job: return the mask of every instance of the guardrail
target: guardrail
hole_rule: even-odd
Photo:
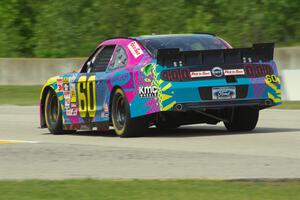
[[[299,101],[300,99],[300,85],[299,81],[300,77],[300,69],[292,69],[288,70],[282,70],[281,73],[281,79],[282,95],[282,99],[284,100],[295,101]]]
[[[78,70],[86,58],[69,58],[59,59],[29,58],[0,58],[0,85],[42,85],[47,79],[51,77],[59,74],[66,73]]]

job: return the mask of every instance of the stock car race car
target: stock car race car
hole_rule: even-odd
[[[255,129],[259,116],[259,110],[281,104],[281,97],[280,82],[276,65],[273,59],[274,43],[253,44],[251,48],[233,48],[224,40],[212,34],[203,34],[157,35],[109,39],[101,43],[77,72],[65,74],[50,78],[43,86],[40,97],[40,108],[41,128],[48,128],[51,133],[58,134],[75,131],[84,128],[103,130],[113,126],[116,134],[122,137],[138,136],[142,134],[146,128],[153,125],[161,129],[170,129],[189,124],[200,123],[216,124],[222,121],[228,131],[249,131]]]

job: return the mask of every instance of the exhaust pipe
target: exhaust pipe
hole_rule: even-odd
[[[184,108],[183,107],[182,104],[176,104],[175,106],[175,110],[180,111]]]
[[[269,99],[265,100],[265,105],[268,106],[272,105],[273,103],[273,101]]]

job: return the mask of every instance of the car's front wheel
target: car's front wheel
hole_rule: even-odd
[[[44,110],[44,116],[47,127],[52,134],[71,134],[76,133],[76,130],[64,130],[63,127],[62,116],[62,112],[61,107],[56,94],[53,90],[49,90],[46,96]]]
[[[249,131],[253,130],[256,126],[259,116],[259,110],[255,108],[247,107],[238,107],[233,109],[231,114],[231,118],[228,123],[224,122],[224,124],[228,131]]]
[[[62,134],[63,132],[63,128],[62,117],[61,108],[56,94],[53,90],[49,90],[46,96],[45,103],[44,111],[45,115],[45,121],[50,133],[55,134]]]
[[[111,109],[111,116],[115,132],[121,137],[135,137],[144,135],[145,129],[149,127],[147,127],[147,123],[144,117],[136,118],[131,118],[129,104],[127,99],[126,96],[122,90],[123,89],[117,88],[113,95]]]

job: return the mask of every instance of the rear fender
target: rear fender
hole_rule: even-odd
[[[154,58],[151,63],[146,64],[135,70],[134,74],[135,86],[135,92],[136,92],[134,97],[130,103],[131,111],[131,117],[137,117],[170,110],[176,103],[173,97],[172,87],[172,83],[167,81],[163,81],[160,77],[160,73],[163,67],[156,64],[156,60]]]

